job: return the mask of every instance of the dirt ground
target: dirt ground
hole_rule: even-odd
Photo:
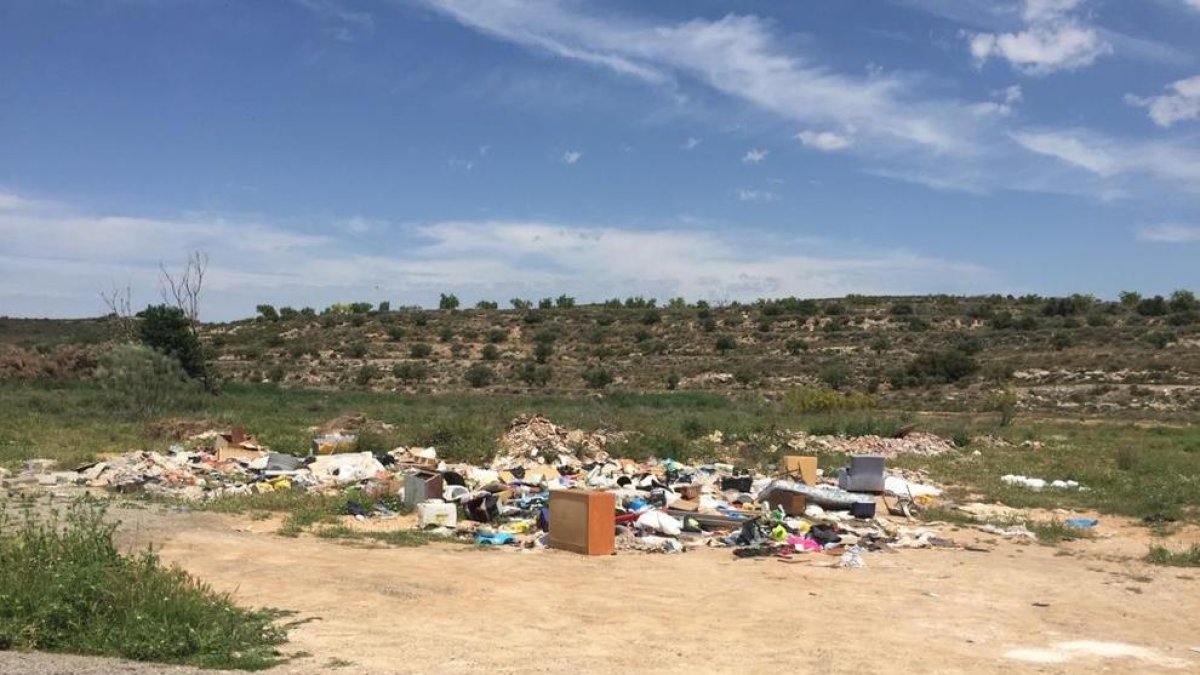
[[[706,549],[679,555],[624,554],[596,559],[555,551],[485,550],[447,543],[415,548],[370,547],[308,537],[289,539],[272,534],[277,523],[222,515],[146,510],[123,514],[128,542],[154,542],[163,557],[249,604],[295,609],[306,622],[294,630],[285,651],[302,655],[272,673],[588,672],[888,672],[951,673],[1200,672],[1200,570],[1148,566],[1139,561],[1150,540],[1146,529],[1103,518],[1098,539],[1048,546],[1007,542],[974,530],[945,527],[945,534],[961,544],[980,543],[991,551],[914,550],[866,555],[867,569],[836,569],[825,555],[796,556],[794,563],[773,559],[736,560],[727,549]],[[1192,529],[1171,539],[1174,545],[1200,538]]]

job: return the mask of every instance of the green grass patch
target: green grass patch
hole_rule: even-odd
[[[1145,560],[1152,564],[1164,566],[1187,567],[1200,567],[1200,544],[1193,544],[1189,548],[1176,551],[1160,545],[1152,545]]]
[[[286,627],[277,623],[286,613],[276,610],[248,610],[237,606],[227,594],[219,594],[181,569],[164,566],[152,552],[121,554],[112,540],[116,525],[106,521],[103,503],[82,499],[60,513],[30,504],[19,510],[0,503],[0,649],[26,649],[119,657],[144,661],[185,664],[211,668],[264,669],[282,661],[276,648],[286,640]]]
[[[319,537],[329,539],[359,541],[375,541],[398,547],[419,547],[433,542],[466,543],[458,539],[416,530],[372,531],[360,531],[341,524],[321,527],[314,530],[314,534]]]

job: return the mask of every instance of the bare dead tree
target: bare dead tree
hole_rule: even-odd
[[[136,333],[136,319],[133,311],[131,286],[127,284],[124,288],[119,287],[114,283],[110,291],[100,290],[99,294],[115,323],[119,339],[129,342],[135,341]]]
[[[160,291],[165,303],[176,307],[183,312],[188,321],[190,331],[198,342],[200,338],[199,304],[209,260],[208,255],[201,251],[193,251],[187,258],[182,273],[173,276],[160,261]],[[202,378],[206,390],[216,394],[218,385],[211,368],[205,367]]]
[[[198,336],[199,330],[199,301],[208,264],[208,255],[200,251],[195,251],[188,255],[183,271],[177,276],[169,272],[160,261],[160,290],[165,303],[176,306],[185,314],[191,326],[192,332]]]

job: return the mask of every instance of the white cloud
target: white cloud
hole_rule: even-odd
[[[451,158],[448,162],[449,167],[456,170],[471,171],[477,166],[476,160],[472,159],[468,160],[464,160],[455,158]]]
[[[1004,89],[993,92],[993,95],[1001,99],[1005,105],[1011,105],[1023,101],[1023,91],[1021,85],[1012,85]]]
[[[736,194],[739,200],[745,202],[772,202],[777,201],[781,198],[778,194],[770,191],[747,189],[739,189]]]
[[[651,22],[632,18],[587,13],[585,3],[554,0],[532,3],[509,0],[423,0],[424,4],[479,32],[565,59],[593,64],[676,92],[682,80],[696,81],[724,94],[791,121],[841,127],[853,124],[879,144],[917,146],[936,152],[974,152],[975,115],[955,101],[919,100],[915,79],[894,74],[872,73],[865,76],[839,74],[797,53],[776,38],[770,22],[756,17],[731,14],[717,21],[698,18],[680,22]]]
[[[1145,227],[1140,229],[1137,234],[1138,240],[1142,242],[1179,244],[1186,243],[1200,243],[1200,226],[1194,225],[1172,224],[1168,223]]]
[[[115,283],[132,285],[137,303],[157,302],[158,261],[171,265],[195,248],[209,252],[211,260],[202,310],[207,319],[228,319],[250,315],[258,303],[317,307],[350,300],[390,300],[395,304],[431,304],[440,293],[453,292],[464,298],[502,298],[543,294],[550,289],[594,301],[610,295],[682,296],[712,299],[749,299],[771,295],[835,296],[850,293],[980,292],[995,285],[996,279],[982,266],[891,250],[866,250],[847,242],[827,242],[737,228],[727,237],[702,222],[650,230],[530,221],[455,221],[374,230],[369,249],[353,237],[296,233],[279,226],[248,220],[195,217],[160,219],[98,213],[57,204],[0,211],[0,305],[11,315],[88,316],[104,311],[96,292]],[[27,202],[18,194],[0,194],[3,205]]]
[[[334,0],[295,0],[300,5],[328,24],[328,32],[335,39],[342,42],[353,42],[363,35],[368,34],[374,29],[374,23],[372,15],[366,12],[351,10]]]
[[[1158,96],[1139,97],[1129,93],[1124,100],[1131,105],[1148,108],[1150,117],[1158,126],[1169,127],[1178,122],[1200,119],[1200,75],[1173,82],[1168,88],[1174,92]]]
[[[1026,24],[1025,30],[1007,33],[976,33],[969,36],[969,51],[979,66],[994,57],[1006,60],[1014,68],[1028,75],[1044,75],[1063,70],[1074,70],[1091,65],[1100,57],[1112,53],[1113,48],[1097,31],[1069,14],[1082,4],[1082,0],[1024,0],[1022,17]]]
[[[1200,0],[1184,0],[1184,3],[1189,7],[1197,11],[1200,11]]]
[[[1011,136],[1019,145],[1032,152],[1054,158],[1069,165],[1080,168],[1103,178],[1111,178],[1125,174],[1139,174],[1178,183],[1193,192],[1200,191],[1200,153],[1181,145],[1156,141],[1126,140],[1076,129],[1066,130],[1032,131],[1015,132]]]
[[[478,147],[478,154],[481,156],[485,156],[491,151],[491,145],[485,144]]]
[[[818,132],[810,130],[800,131],[795,137],[805,146],[824,151],[834,151],[846,149],[853,145],[853,139],[849,136],[827,131]]]
[[[702,139],[694,137],[688,137],[681,147],[685,150],[690,150],[694,149],[702,143]]]
[[[742,158],[742,163],[755,164],[761,163],[770,153],[770,150],[753,148],[748,150]]]
[[[1064,162],[1087,170],[1098,175],[1106,177],[1114,175],[1120,170],[1120,163],[1103,148],[1077,135],[1054,132],[1018,132],[1013,134],[1013,138],[1023,147],[1032,152],[1056,158]]]
[[[568,165],[574,165],[582,158],[583,154],[577,151],[568,150],[564,152],[561,158],[562,162]]]

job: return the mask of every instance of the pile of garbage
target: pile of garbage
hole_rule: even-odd
[[[593,540],[578,544],[580,552],[638,551],[676,553],[699,547],[730,547],[739,558],[826,552],[847,568],[864,565],[863,553],[892,548],[955,547],[928,528],[912,525],[911,514],[939,499],[941,491],[918,473],[885,469],[887,458],[904,453],[937,453],[953,447],[949,441],[925,434],[911,434],[905,439],[840,438],[800,435],[800,448],[851,452],[850,465],[829,476],[818,468],[817,456],[790,455],[763,474],[725,463],[684,463],[669,459],[632,460],[611,457],[607,450],[620,434],[567,430],[540,416],[514,419],[501,439],[501,452],[483,466],[443,461],[435,448],[397,448],[387,453],[355,452],[355,434],[343,428],[318,428],[307,458],[274,452],[238,429],[200,433],[162,453],[140,450],[110,457],[70,471],[54,471],[49,464],[30,462],[15,481],[45,486],[78,485],[129,492],[135,490],[185,500],[206,500],[228,495],[289,490],[341,493],[353,488],[376,498],[386,497],[415,512],[417,527],[490,545],[576,550],[572,532],[599,523],[599,550]],[[352,514],[359,518],[373,518],[377,513],[362,507]],[[578,507],[553,506],[583,500]]]
[[[793,450],[816,454],[835,452],[851,455],[866,454],[878,455],[890,459],[905,455],[926,456],[935,456],[955,451],[956,447],[953,441],[934,434],[916,431],[911,431],[901,436],[889,438],[872,435],[850,437],[846,436],[811,435],[801,432],[793,433],[787,442],[787,446]]]
[[[595,460],[607,459],[606,446],[615,441],[624,440],[623,434],[600,431],[590,433],[579,430],[568,430],[541,416],[519,416],[511,421],[507,430],[500,439],[501,452],[490,465],[495,469],[510,468],[526,464],[531,461],[537,464],[552,463],[578,464],[577,458],[583,456]]]

